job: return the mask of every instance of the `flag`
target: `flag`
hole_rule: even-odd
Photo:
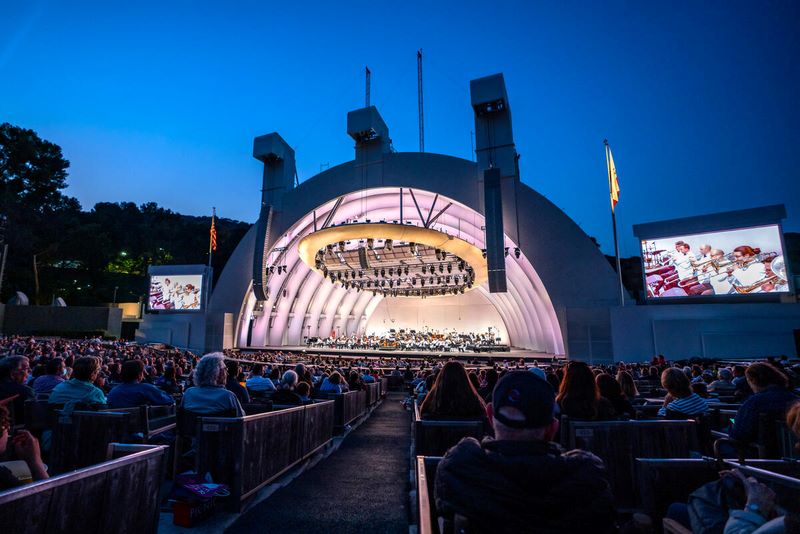
[[[210,248],[213,252],[217,250],[217,235],[215,225],[215,212],[212,216],[212,220],[210,230]]]
[[[607,162],[609,183],[610,197],[612,212],[615,210],[615,207],[619,200],[620,189],[616,169],[610,147],[606,142],[607,150]]]

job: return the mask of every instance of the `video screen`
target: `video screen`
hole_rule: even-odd
[[[642,255],[647,295],[648,299],[747,295],[771,293],[786,293],[790,291],[779,225],[765,226],[670,237],[642,241]]]
[[[179,311],[200,311],[202,307],[202,300],[203,274],[192,274],[190,275],[150,275],[148,306],[150,310]]]

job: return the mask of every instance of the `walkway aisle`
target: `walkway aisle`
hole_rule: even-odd
[[[409,451],[411,438],[410,417],[400,404],[402,396],[390,393],[372,415],[347,437],[337,451],[287,486],[248,511],[229,527],[226,532],[236,534],[255,532],[365,534],[373,532],[407,534],[409,521],[408,500]]]

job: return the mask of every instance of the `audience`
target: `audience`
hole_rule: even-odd
[[[554,418],[555,403],[553,390],[548,383],[529,372],[511,371],[497,382],[487,414],[496,438],[465,438],[447,452],[439,464],[435,480],[435,501],[439,515],[458,524],[467,520],[467,532],[585,532],[602,533],[615,531],[615,514],[609,482],[602,461],[590,453],[582,451],[563,452],[552,440],[558,430],[558,421]]]
[[[229,359],[224,362],[227,368],[227,376],[225,388],[233,393],[237,398],[241,404],[246,404],[250,402],[250,397],[246,388],[240,384],[239,376],[241,372],[241,368],[238,362],[234,360]]]
[[[612,376],[606,373],[602,373],[596,376],[596,383],[601,397],[607,400],[611,403],[613,409],[617,416],[624,417],[631,419],[636,419],[636,412],[630,401],[626,398],[618,381]]]
[[[263,394],[275,392],[277,389],[272,380],[264,376],[264,371],[265,369],[263,364],[254,364],[251,370],[249,377],[246,381],[246,387],[249,392]]]
[[[57,385],[66,380],[64,376],[66,369],[63,358],[55,357],[47,362],[45,369],[45,373],[37,378],[33,382],[32,387],[37,397],[50,393]]]

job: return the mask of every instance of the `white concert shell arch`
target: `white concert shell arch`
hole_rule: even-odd
[[[289,272],[269,276],[267,302],[257,303],[252,290],[252,266],[256,235],[256,225],[247,233],[228,262],[213,293],[209,313],[235,312],[235,345],[241,348],[303,344],[305,336],[328,336],[333,329],[340,333],[364,332],[370,319],[384,298],[369,291],[346,290],[339,284],[332,284],[306,265],[298,256],[297,243],[316,228],[321,228],[330,212],[341,198],[331,222],[336,225],[349,221],[400,221],[400,188],[403,188],[403,220],[423,227],[423,220],[452,203],[430,227],[484,248],[484,218],[482,214],[482,185],[474,162],[441,155],[417,153],[385,153],[382,162],[369,172],[352,161],[325,171],[287,192],[273,222],[266,264],[287,266]],[[571,219],[534,190],[519,182],[515,195],[504,198],[505,244],[512,252],[506,259],[508,292],[491,294],[485,285],[473,292],[492,305],[503,322],[498,327],[512,346],[554,354],[565,354],[565,308],[613,305],[617,290],[615,274],[599,250]],[[517,246],[523,251],[518,259],[513,252]],[[415,299],[422,305],[431,300]],[[515,242],[508,235],[517,233]]]

